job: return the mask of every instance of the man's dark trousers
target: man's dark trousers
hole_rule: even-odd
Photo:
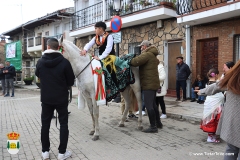
[[[144,100],[145,106],[147,110],[148,116],[150,123],[151,127],[156,127],[156,124],[160,125],[162,124],[160,118],[159,111],[158,107],[155,102],[156,102],[156,90],[143,90]]]
[[[68,126],[68,103],[59,105],[51,105],[42,103],[42,109],[41,120],[42,124],[41,133],[42,151],[42,152],[49,151],[50,147],[49,132],[50,125],[55,108],[58,113],[58,115],[60,126],[60,144],[58,149],[59,151],[59,153],[64,154],[66,151],[68,140],[69,133]]]
[[[177,99],[180,99],[180,86],[182,88],[183,92],[183,99],[186,99],[186,80],[177,80],[176,83],[176,87]]]

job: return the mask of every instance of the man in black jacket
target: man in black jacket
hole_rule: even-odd
[[[5,72],[5,82],[7,93],[4,97],[6,97],[10,96],[9,91],[11,86],[12,93],[11,97],[14,97],[14,84],[13,86],[14,79],[15,75],[16,77],[15,67],[9,64],[11,63],[8,61],[7,61],[5,62],[6,66],[3,71],[4,74]]]
[[[54,38],[50,38],[47,42],[47,49],[41,59],[37,62],[35,75],[41,79],[41,93],[42,111],[41,118],[42,126],[41,131],[42,153],[43,159],[49,159],[49,150],[50,146],[49,135],[49,130],[52,117],[55,108],[59,115],[60,129],[60,144],[58,150],[59,150],[58,159],[65,159],[71,156],[71,152],[66,150],[67,146],[69,133],[68,126],[68,87],[73,85],[75,77],[70,62],[62,56],[61,52],[57,51],[59,46],[58,41]]]
[[[4,69],[5,68],[3,64],[1,62],[0,67],[0,79],[2,87],[2,94],[0,94],[0,96],[6,95],[5,94],[5,90],[6,92],[5,87],[5,73],[3,73]]]
[[[191,73],[189,66],[185,63],[183,62],[183,58],[184,57],[180,56],[175,59],[177,59],[176,72],[176,89],[177,97],[176,101],[180,101],[180,87],[182,88],[183,92],[183,97],[182,101],[186,101],[186,85],[187,87],[186,81]]]

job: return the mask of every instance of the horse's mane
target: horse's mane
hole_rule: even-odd
[[[74,44],[70,41],[66,40],[63,40],[63,43],[67,43],[67,44],[71,45],[72,48],[77,50],[79,54],[80,51],[82,51]]]

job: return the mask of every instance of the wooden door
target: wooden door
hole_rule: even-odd
[[[182,56],[181,54],[181,50],[182,42],[170,42],[172,43],[168,43],[168,89],[173,90],[177,89],[176,88],[176,63],[177,65],[176,57],[181,56]]]
[[[218,69],[218,39],[209,39],[211,40],[206,40],[201,42],[201,74],[206,76],[208,72],[211,68],[215,68]]]

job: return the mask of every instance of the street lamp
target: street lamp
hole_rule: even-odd
[[[117,15],[121,14],[119,13],[121,10],[121,0],[115,0],[113,1],[114,5],[114,9],[116,13],[116,15]]]

